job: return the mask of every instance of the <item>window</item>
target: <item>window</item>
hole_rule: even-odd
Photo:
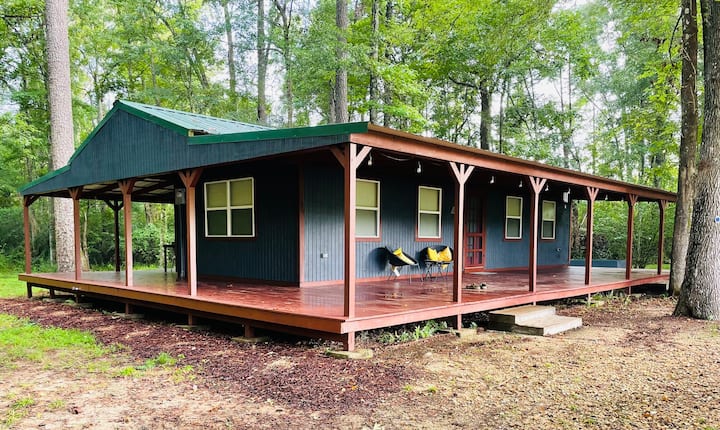
[[[505,232],[505,239],[522,239],[522,204],[523,200],[522,197],[506,196],[506,209]]]
[[[205,183],[205,229],[207,237],[254,237],[255,233],[254,226],[254,178],[243,178],[234,180],[211,182]]]
[[[418,238],[441,238],[441,212],[442,190],[438,188],[420,186],[418,193]]]
[[[356,237],[367,238],[378,238],[379,234],[380,196],[379,182],[367,180],[357,179],[356,182]]]
[[[542,206],[542,216],[541,239],[555,239],[556,211],[556,203],[552,201],[543,201]]]

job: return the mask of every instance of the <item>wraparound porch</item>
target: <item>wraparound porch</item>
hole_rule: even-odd
[[[535,292],[529,291],[527,270],[488,272],[466,272],[463,276],[464,285],[486,283],[487,289],[462,289],[459,300],[454,300],[452,278],[420,282],[418,274],[412,283],[407,279],[388,281],[358,281],[355,293],[355,315],[350,318],[344,315],[344,285],[340,283],[326,286],[302,287],[228,281],[199,280],[196,295],[188,295],[186,281],[176,281],[175,274],[158,270],[134,271],[134,286],[125,286],[124,272],[83,272],[80,280],[75,280],[75,273],[47,273],[19,274],[19,280],[27,282],[29,296],[33,287],[67,292],[81,296],[101,297],[126,304],[166,309],[186,314],[190,322],[198,316],[241,323],[244,327],[246,336],[252,336],[254,328],[264,328],[307,336],[342,341],[347,349],[354,349],[355,332],[432,319],[451,318],[454,324],[460,324],[462,315],[512,306],[559,299],[642,285],[668,282],[668,274],[650,270],[632,270],[627,280],[625,269],[593,268],[590,285],[585,283],[585,269],[580,267],[538,269]]]

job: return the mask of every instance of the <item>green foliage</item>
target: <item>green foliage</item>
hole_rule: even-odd
[[[405,343],[430,337],[437,331],[447,327],[446,322],[438,322],[434,320],[430,320],[421,325],[415,325],[411,328],[403,328],[399,330],[389,331],[382,331],[379,335],[377,340],[381,343],[386,344]]]
[[[143,264],[154,265],[159,263],[161,254],[160,232],[157,226],[153,224],[147,224],[145,225],[133,230],[133,259],[139,264]]]

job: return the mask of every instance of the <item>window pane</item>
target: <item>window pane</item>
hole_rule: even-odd
[[[520,198],[508,197],[506,200],[506,216],[512,216],[521,217],[521,205],[522,199]]]
[[[227,189],[226,182],[220,182],[218,183],[210,183],[206,184],[207,202],[207,207],[212,208],[227,207]]]
[[[542,226],[542,238],[549,239],[553,239],[554,237],[554,225],[555,225],[554,221],[543,221]]]
[[[542,219],[545,220],[554,220],[555,218],[555,202],[544,201],[543,204],[542,215]]]
[[[418,233],[420,237],[440,237],[439,219],[439,215],[435,214],[431,214],[421,213],[419,216],[419,220]]]
[[[359,180],[355,183],[357,184],[356,197],[356,205],[363,207],[371,207],[375,208],[378,207],[378,184],[375,182],[363,181]]]
[[[207,235],[218,235],[223,236],[227,235],[227,212],[224,210],[217,210],[213,211],[207,211]]]
[[[234,209],[231,211],[232,235],[249,236],[253,235],[252,226],[253,224],[252,209],[248,208],[249,209]]]
[[[422,211],[431,211],[440,212],[440,190],[438,189],[419,188],[419,209]]]
[[[356,236],[367,237],[378,237],[377,215],[376,217],[377,212],[374,210],[356,209]]]
[[[253,203],[253,193],[252,186],[253,184],[252,179],[243,179],[245,180],[233,181],[230,182],[231,201],[230,202],[231,206],[251,206]]]
[[[521,229],[520,219],[506,219],[506,238],[520,238],[521,232],[520,227]]]

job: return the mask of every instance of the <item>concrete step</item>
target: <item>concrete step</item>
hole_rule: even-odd
[[[495,322],[503,324],[520,325],[528,321],[539,318],[555,315],[555,308],[551,306],[523,305],[525,306],[520,306],[493,311],[489,313],[490,323]]]
[[[549,336],[582,327],[582,318],[561,316],[555,314],[555,308],[550,306],[531,306],[529,305],[495,311],[490,313],[490,319],[488,328],[491,330],[506,331],[524,334],[542,336]]]

